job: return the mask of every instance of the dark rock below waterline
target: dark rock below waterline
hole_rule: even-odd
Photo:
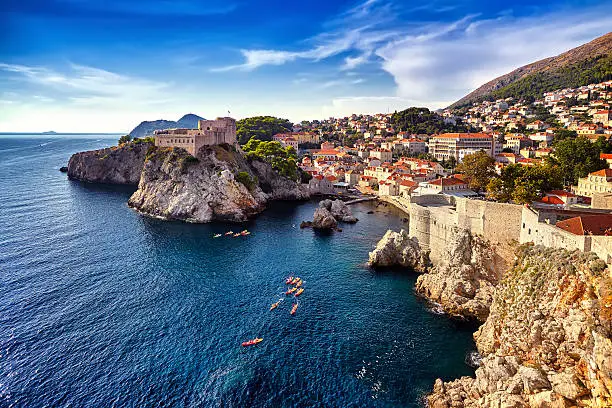
[[[64,166],[60,167],[59,171],[63,173],[67,173],[68,172],[68,168],[67,166]]]

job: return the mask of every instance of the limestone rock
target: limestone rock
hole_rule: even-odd
[[[253,160],[250,164],[254,174],[258,179],[261,189],[267,194],[269,199],[274,200],[297,200],[295,201],[307,200],[311,197],[309,190],[299,183],[281,176],[273,170],[270,164],[257,160]]]
[[[116,184],[138,185],[139,183],[147,152],[153,143],[143,142],[137,143],[131,142],[122,145],[98,150],[82,152],[73,154],[69,160],[67,171],[69,178],[86,182]]]
[[[389,229],[378,243],[375,249],[369,255],[369,265],[375,267],[383,267],[396,266],[409,267],[417,271],[424,271],[429,264],[428,253],[421,250],[417,240],[409,237],[408,232],[403,229],[399,232],[395,232]]]
[[[137,191],[130,198],[129,205],[143,213],[168,219],[173,219],[201,223],[219,220],[241,222],[262,211],[265,207],[267,196],[257,185],[250,190],[244,185],[234,179],[234,174],[242,171],[251,172],[244,157],[229,146],[208,146],[201,149],[197,158],[192,157],[184,149],[156,148],[147,157]]]
[[[429,270],[426,274],[419,276],[416,286],[416,292],[441,305],[446,312],[453,315],[471,318],[484,321],[489,313],[489,307],[493,300],[494,288],[501,276],[501,260],[495,254],[489,244],[479,237],[472,236],[468,230],[456,228],[451,232],[451,237],[445,250],[444,263],[437,265]]]
[[[466,377],[446,383],[436,383],[428,400],[430,404],[450,401],[447,396],[451,393],[464,396],[461,401],[464,407],[494,407],[507,406],[549,408],[563,408],[573,406],[612,407],[612,346],[608,310],[612,305],[612,279],[607,271],[603,271],[594,254],[524,245],[517,249],[515,265],[503,275],[495,287],[488,317],[475,335],[476,345],[483,358],[481,366],[477,369],[475,378]]]
[[[330,211],[323,207],[318,207],[315,211],[312,223],[312,228],[319,230],[326,230],[328,231],[336,229],[338,224],[336,220],[333,216]]]
[[[354,217],[352,212],[350,208],[341,200],[334,200],[331,204],[331,208],[330,210],[335,219],[340,222],[351,223],[355,223],[358,221],[356,217]]]

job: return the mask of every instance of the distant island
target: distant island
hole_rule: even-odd
[[[42,132],[41,134],[46,135],[53,135],[58,133],[54,131],[44,131],[46,132]]]

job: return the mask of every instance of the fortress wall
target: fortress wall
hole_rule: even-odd
[[[456,198],[456,205],[459,221],[459,226],[469,229],[474,234],[481,235],[487,240],[494,244],[506,244],[512,241],[519,241],[520,237],[522,212],[523,207],[519,205],[492,202],[462,198]]]
[[[591,242],[591,250],[595,253],[603,260],[610,265],[612,262],[612,236],[590,236]]]
[[[533,210],[528,208],[523,208],[523,212],[521,228],[520,241],[522,243],[532,242],[536,245],[541,245],[554,248],[562,248],[572,250],[591,251],[591,237],[587,236],[576,235],[559,228],[554,225],[543,222],[539,222],[540,215]]]

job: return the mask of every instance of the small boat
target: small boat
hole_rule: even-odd
[[[239,237],[242,235],[240,233],[236,233],[232,236],[235,237]]]
[[[297,297],[301,295],[304,291],[304,290],[305,289],[301,288],[295,293],[295,297]]]
[[[226,232],[225,235],[228,236],[235,234],[232,232],[234,231],[229,230],[231,231]]]
[[[299,288],[303,283],[303,280],[301,279],[299,279],[295,286],[295,287]]]
[[[291,283],[293,280],[293,276],[291,276],[287,278],[285,282],[287,284],[291,284]]]
[[[297,309],[298,305],[298,303],[294,303],[290,313],[292,315],[294,315]]]
[[[293,279],[290,284],[293,285],[294,285],[298,282],[299,278],[297,277]]]
[[[245,347],[255,345],[263,341],[263,338],[254,338],[256,339],[249,340],[242,343],[242,346]]]
[[[214,238],[218,238],[222,236],[222,234],[216,234],[215,233]]]
[[[246,231],[247,232],[243,231],[240,233],[240,235],[245,236],[250,235],[250,232]]]
[[[270,310],[271,311],[278,307],[278,306],[282,300],[281,298],[280,300],[275,303],[274,303],[271,305]]]
[[[294,287],[290,288],[290,289],[286,291],[286,295],[289,295],[293,293],[298,289]]]
[[[245,234],[250,232],[249,231],[245,229],[246,230],[241,231],[241,234]]]

